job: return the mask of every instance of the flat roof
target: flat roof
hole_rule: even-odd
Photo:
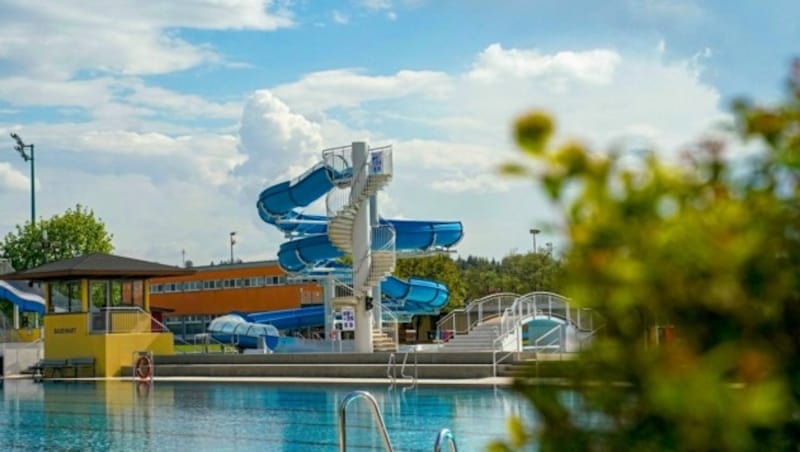
[[[77,278],[102,278],[106,277],[127,278],[145,278],[169,276],[188,275],[195,273],[195,269],[187,269],[131,258],[101,253],[92,253],[68,259],[50,263],[31,269],[3,275],[2,278],[6,280],[25,280],[38,281],[59,280]]]
[[[266,266],[277,266],[279,265],[277,260],[265,260],[261,261],[257,261],[228,263],[222,263],[200,266],[195,265],[191,267],[187,267],[198,272],[233,269],[250,268],[254,268]]]

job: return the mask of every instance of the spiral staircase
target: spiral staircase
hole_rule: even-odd
[[[340,281],[335,282],[335,295],[332,301],[333,309],[355,305],[357,297],[366,295],[395,269],[396,261],[395,231],[393,227],[387,224],[375,225],[371,228],[370,247],[371,260],[367,255],[353,256],[353,237],[354,223],[364,202],[388,185],[392,178],[392,146],[369,149],[367,164],[354,172],[349,154],[350,147],[338,148],[323,152],[324,163],[331,169],[332,181],[339,189],[330,191],[326,197],[326,207],[328,218],[328,233],[331,243],[345,254],[352,256],[354,268],[359,270],[362,265],[370,265],[366,280],[361,284],[349,285]],[[373,350],[378,351],[387,351],[396,350],[397,342],[378,328],[372,331],[373,339]],[[365,183],[358,186],[354,183],[363,176],[362,171],[367,171]]]

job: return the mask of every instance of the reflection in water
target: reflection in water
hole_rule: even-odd
[[[506,419],[512,415],[520,416],[526,424],[533,425],[536,419],[526,401],[506,390],[487,388],[420,387],[407,391],[389,390],[385,387],[358,387],[338,385],[274,385],[263,383],[220,383],[160,382],[140,384],[129,382],[59,382],[33,383],[29,380],[13,380],[2,383],[2,408],[0,412],[0,450],[24,449],[163,450],[201,451],[235,450],[338,451],[338,404],[351,390],[365,389],[374,395],[382,411],[393,444],[399,451],[431,450],[437,433],[445,426],[454,432],[461,451],[482,450],[490,440],[506,437]],[[362,400],[352,403],[348,410],[348,445],[351,450],[381,449],[381,441],[366,403]]]

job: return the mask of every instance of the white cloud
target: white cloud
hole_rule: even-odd
[[[450,77],[445,73],[433,71],[414,71],[404,70],[390,76],[369,76],[356,69],[339,69],[308,74],[296,82],[277,86],[271,90],[295,109],[304,112],[314,112],[323,111],[332,107],[343,107],[354,106],[371,100],[401,98],[419,94],[441,98],[451,86]]]
[[[24,191],[29,189],[30,179],[26,176],[12,167],[9,163],[0,161],[0,193],[6,191]]]
[[[239,134],[241,148],[248,156],[248,160],[237,172],[251,180],[255,177],[255,181],[274,180],[280,176],[289,177],[295,176],[306,169],[311,160],[323,147],[319,125],[292,111],[283,101],[266,89],[254,93],[248,100],[244,107]]]
[[[392,8],[392,0],[360,0],[360,4],[369,9],[376,10],[384,10]]]
[[[0,58],[14,62],[13,70],[38,78],[67,79],[80,70],[89,69],[119,74],[160,74],[190,68],[202,63],[220,61],[220,57],[210,47],[188,43],[173,30],[180,28],[213,29],[245,29],[272,30],[293,25],[291,15],[285,10],[275,10],[270,0],[178,0],[167,2],[141,2],[133,0],[115,1],[112,8],[103,0],[91,0],[76,2],[49,2],[46,7],[22,0],[5,0],[4,13],[0,18]]]
[[[558,78],[573,79],[584,82],[598,84],[608,84],[614,76],[614,72],[620,61],[620,57],[615,51],[600,49],[580,52],[564,51],[548,55],[543,55],[535,50],[503,49],[500,44],[492,44],[479,55],[472,69],[467,76],[476,80],[491,82],[505,77],[526,78]]]
[[[336,10],[334,10],[332,14],[332,18],[335,23],[339,24],[344,25],[348,24],[350,19],[348,15],[340,11]]]

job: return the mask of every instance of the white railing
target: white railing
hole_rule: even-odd
[[[350,205],[350,187],[339,188],[339,187],[335,187],[326,194],[326,211],[329,218],[337,217],[344,209]]]
[[[352,145],[347,145],[338,147],[326,149],[322,151],[323,162],[331,171],[330,176],[332,176],[331,182],[336,183],[347,180],[349,180],[350,173],[352,168],[351,155]]]
[[[390,337],[392,337],[395,345],[399,344],[399,325],[400,323],[398,318],[394,312],[386,306],[382,306],[381,309],[382,326],[381,331],[384,333],[390,332]]]
[[[336,279],[333,279],[333,298],[352,297],[354,296],[354,292],[353,287],[340,281]]]
[[[88,318],[88,330],[90,334],[121,334],[155,332],[166,332],[170,331],[164,325],[152,318],[151,314],[145,311],[141,307],[135,306],[120,306],[118,307],[108,307],[96,312],[91,312]]]
[[[356,205],[366,198],[365,192],[367,188],[367,177],[363,177],[364,174],[369,175],[369,161],[366,165],[356,168],[355,167],[349,197],[349,205]],[[359,181],[363,181],[362,185],[357,185]]]
[[[537,338],[534,342],[534,344],[531,348],[535,351],[551,351],[556,350],[563,353],[565,344],[563,333],[564,325],[558,324]]]
[[[437,338],[442,338],[445,331],[451,331],[450,339],[458,335],[467,334],[477,325],[491,318],[501,316],[508,307],[511,307],[519,295],[514,293],[496,293],[473,301],[465,308],[453,310],[437,322]]]
[[[389,224],[384,224],[372,227],[371,251],[389,251],[394,252],[396,249],[396,232],[393,226]]]

